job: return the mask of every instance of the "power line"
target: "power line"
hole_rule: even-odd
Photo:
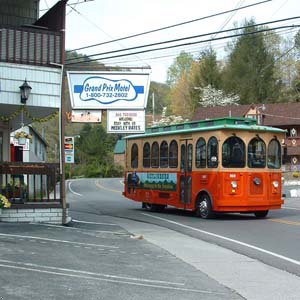
[[[152,49],[148,49],[131,53],[122,54],[108,57],[94,59],[87,61],[82,61],[71,63],[66,63],[66,65],[69,65],[81,63],[89,63],[93,61],[109,59],[118,57],[122,57],[127,56],[155,51],[170,49],[182,46],[186,46],[203,43],[218,40],[225,39],[242,36],[252,35],[258,33],[266,32],[279,29],[300,27],[300,25],[289,25],[287,26],[283,26],[272,28],[268,28],[251,32],[244,33],[231,35],[229,36],[224,36],[212,39],[203,40],[199,41],[175,45],[158,48]]]
[[[167,62],[168,58],[169,58],[177,56],[181,50],[172,49],[172,53],[167,54],[154,57],[153,56],[149,57],[145,57],[144,60],[155,60],[160,59]],[[111,61],[111,59],[107,59],[107,60],[110,64],[119,64],[136,62],[138,61],[137,59],[133,59],[129,60],[128,59],[116,61]],[[201,46],[200,49],[198,45],[192,45],[190,49],[191,50],[184,50],[188,53],[198,53],[207,46]],[[283,29],[276,34],[280,35],[287,34],[298,31],[298,29],[289,28],[287,29]],[[221,49],[225,44],[226,46],[226,42],[220,42],[222,43],[215,44],[214,49],[217,48]],[[195,47],[197,47],[197,50],[194,50]],[[105,63],[106,59],[103,59]],[[120,57],[115,57],[118,58]]]
[[[94,54],[88,55],[84,58],[88,57],[89,58],[102,55],[116,53],[126,51],[134,50],[143,48],[156,46],[165,44],[170,43],[179,42],[185,40],[198,38],[206,36],[213,36],[220,33],[224,33],[254,27],[254,25],[249,25],[240,27],[230,29],[214,32],[198,35],[191,36],[182,38],[159,42],[143,45],[136,46],[128,48],[116,50],[105,52]],[[300,16],[296,16],[298,17],[294,17],[288,18],[272,21],[256,24],[255,23],[255,27],[260,26],[286,21],[288,21],[300,18]],[[77,63],[81,62],[80,59],[75,57],[76,58],[71,58],[66,60],[67,64],[71,64],[70,62],[78,60],[77,61]],[[212,42],[215,38],[211,38]]]
[[[200,21],[210,18],[233,12],[239,10],[247,8],[266,3],[271,1],[273,0],[266,0],[248,5],[242,7],[229,10],[214,14],[199,18],[179,23],[159,28],[127,36],[108,41],[95,44],[82,47],[66,51],[68,52],[81,50],[90,48],[102,45],[119,41],[136,37],[143,35],[160,31],[176,27],[188,24],[193,22]]]
[[[112,37],[108,34],[97,25],[97,24],[93,22],[88,18],[81,13],[76,9],[74,9],[76,8],[69,5],[72,10],[76,12],[76,13],[87,21],[94,26],[103,33],[108,36],[110,37]],[[144,61],[142,59],[137,56],[136,56],[140,61]],[[120,46],[123,47],[123,45],[119,43]],[[146,61],[145,63],[147,64]],[[66,52],[68,52],[67,50]]]

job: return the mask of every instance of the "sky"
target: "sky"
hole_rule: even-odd
[[[69,50],[112,40],[200,18],[255,3],[262,2],[263,0],[155,0],[148,1],[144,0],[98,0],[83,2],[85,0],[69,0],[67,8],[66,33],[66,49]],[[244,20],[253,17],[257,23],[265,22],[292,17],[300,16],[300,6],[298,0],[273,0],[262,4],[234,12],[161,31],[137,37],[78,51],[80,53],[88,55],[122,49],[196,35],[232,28],[234,23],[242,24]],[[192,53],[196,58],[199,53],[210,45],[217,53],[219,60],[226,56],[225,48],[229,40],[214,41],[210,44],[204,43],[172,49],[103,60],[100,61],[108,66],[141,67],[151,68],[151,81],[165,82],[167,78],[167,70],[181,51]],[[40,0],[40,15],[44,14],[46,9],[54,5],[58,0]],[[300,18],[292,21],[270,25],[270,27],[283,25],[300,24]],[[285,29],[279,32],[283,36],[292,36],[298,29],[289,32]],[[202,37],[194,40],[203,40]]]

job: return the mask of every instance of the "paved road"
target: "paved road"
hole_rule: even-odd
[[[131,225],[140,229],[140,224],[133,224],[129,220],[121,227],[108,213],[118,204],[113,197],[107,198],[107,193],[117,193],[103,190],[96,185],[94,180],[85,180],[74,183],[74,187],[78,192],[69,193],[68,198],[71,204],[70,212],[74,219],[69,226],[61,226],[42,224],[22,224],[0,223],[0,299],[11,300],[25,299],[31,300],[66,299],[79,300],[108,299],[112,300],[169,299],[175,300],[188,299],[243,299],[238,293],[226,287],[176,256],[139,235],[133,235],[123,228]],[[104,215],[101,211],[102,205],[97,201],[101,199],[107,201]],[[125,201],[118,202],[125,209],[129,203],[134,210],[135,204]]]
[[[284,208],[279,211],[272,211],[267,219],[258,220],[251,216],[237,214],[223,215],[214,220],[203,220],[194,217],[192,213],[169,208],[163,213],[151,213],[141,210],[140,203],[136,203],[126,199],[121,196],[122,185],[120,180],[99,179],[90,181],[88,185],[86,181],[71,182],[71,190],[75,193],[89,195],[88,198],[78,195],[74,203],[74,209],[78,205],[83,205],[81,209],[92,210],[95,215],[104,215],[143,222],[157,225],[161,228],[169,229],[185,237],[192,238],[196,241],[206,241],[213,245],[218,245],[244,255],[253,264],[251,268],[244,270],[242,264],[236,265],[238,269],[231,272],[227,281],[221,275],[211,271],[213,266],[202,265],[198,268],[207,268],[206,273],[234,289],[246,278],[254,282],[259,278],[263,284],[257,286],[253,283],[256,289],[265,289],[265,297],[269,293],[270,297],[274,296],[275,276],[278,275],[278,292],[284,291],[285,276],[280,277],[275,270],[289,271],[290,281],[287,291],[291,290],[292,294],[285,298],[284,293],[280,295],[280,299],[299,299],[300,291],[297,287],[300,283],[299,279],[300,271],[300,253],[299,222],[300,211],[299,198],[287,198]],[[248,283],[237,291],[251,299],[249,295],[253,290],[249,289]],[[263,266],[254,264],[258,261],[264,263],[274,269],[269,269],[270,273],[263,277]],[[265,280],[269,276],[273,277],[269,291]],[[234,272],[240,274],[235,278],[236,282],[231,285],[234,276]],[[249,277],[243,275],[243,272],[249,272]],[[171,251],[169,247],[164,244],[166,250]],[[255,274],[257,278],[251,278],[251,274]],[[135,232],[148,232],[141,229]],[[222,265],[219,259],[218,267]],[[233,259],[228,255],[227,260]],[[134,228],[127,226],[134,232]],[[228,264],[224,268],[231,268]],[[184,258],[189,262],[189,257]],[[159,241],[161,247],[163,242]],[[217,260],[215,256],[211,259]],[[157,242],[154,237],[153,242]],[[148,236],[149,241],[152,238]]]
[[[284,210],[272,212],[266,220],[258,220],[251,216],[230,215],[221,216],[214,220],[204,220],[196,218],[191,213],[170,208],[163,213],[150,213],[141,209],[141,205],[125,198],[121,195],[122,183],[120,179],[86,179],[69,182],[67,198],[70,204],[70,214],[74,220],[69,227],[37,224],[0,224],[0,299],[80,299],[251,299],[300,299],[299,256],[299,219],[300,207],[298,198],[287,198]]]

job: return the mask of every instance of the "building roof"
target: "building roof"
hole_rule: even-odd
[[[119,140],[118,140],[115,146],[114,150],[114,154],[124,154],[125,152],[125,148],[126,144],[125,140],[121,139]]]
[[[222,118],[205,120],[189,122],[171,125],[166,125],[158,126],[147,128],[145,133],[141,134],[137,134],[124,137],[124,139],[136,139],[155,136],[163,136],[179,134],[187,134],[197,132],[215,131],[222,130],[239,130],[263,132],[272,132],[276,133],[280,132],[284,132],[286,131],[281,129],[262,125],[257,125],[256,120],[247,118],[243,118],[225,117],[227,118]]]
[[[48,143],[43,136],[33,127],[30,125],[27,126],[30,128],[30,129],[41,142],[47,147],[50,145]]]
[[[265,104],[265,111],[260,110],[263,116],[263,124],[270,126],[289,126],[300,125],[300,103],[297,102],[293,103],[285,103]],[[205,107],[199,107],[198,110],[192,120],[198,120],[218,118],[226,117],[230,116],[235,117],[244,117],[251,108],[255,108],[263,106],[262,104],[254,104],[250,105],[231,105],[227,106]]]

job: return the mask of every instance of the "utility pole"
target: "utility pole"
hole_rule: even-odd
[[[62,204],[63,213],[62,214],[62,224],[67,224],[67,205],[66,201],[65,178],[65,154],[64,150],[65,136],[65,100],[64,94],[65,86],[64,79],[65,47],[65,35],[66,21],[65,23],[66,17],[66,3],[64,6],[62,20],[63,24],[62,24],[61,51],[61,61],[62,65],[61,70],[62,74],[61,91],[61,98],[60,121],[61,125],[60,130],[60,158],[61,167],[60,172],[61,170],[60,192],[60,196]]]

